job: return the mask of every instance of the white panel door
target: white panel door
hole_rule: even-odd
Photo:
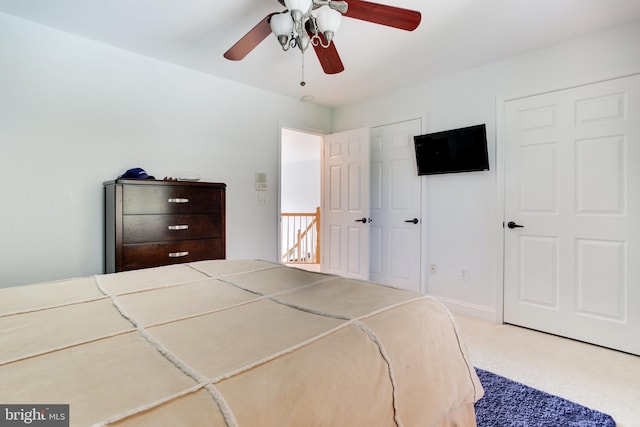
[[[504,119],[505,163],[505,255],[504,320],[508,322],[640,355],[640,211],[640,75],[618,79],[506,102]]]
[[[408,121],[377,127],[371,129],[371,208],[370,277],[373,281],[410,290],[420,291],[421,221],[421,180],[416,171],[415,153],[413,136],[421,134],[421,119]]]
[[[321,221],[322,240],[321,245],[323,255],[322,268],[324,272],[355,278],[369,279],[369,128],[364,128],[325,136],[323,170],[323,201]]]

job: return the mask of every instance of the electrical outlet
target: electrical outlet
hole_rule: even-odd
[[[259,206],[263,206],[267,204],[267,198],[266,193],[260,192],[258,192],[257,197],[257,205]]]
[[[437,264],[433,263],[431,263],[430,266],[430,271],[433,275],[434,274],[437,272]]]
[[[459,274],[459,276],[460,280],[467,281],[469,281],[469,268],[467,267],[461,267]]]

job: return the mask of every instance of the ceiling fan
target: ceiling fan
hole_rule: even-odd
[[[360,0],[277,0],[287,9],[281,13],[271,13],[264,18],[225,53],[224,57],[230,60],[240,60],[244,58],[270,34],[275,33],[284,51],[292,47],[298,47],[304,52],[309,44],[313,46],[325,74],[336,74],[343,71],[344,67],[332,39],[342,16],[374,23],[413,32],[421,22],[421,12]]]

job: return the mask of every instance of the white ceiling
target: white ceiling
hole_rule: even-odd
[[[420,11],[423,19],[417,31],[407,32],[345,17],[335,42],[346,71],[336,75],[324,75],[312,49],[305,56],[305,87],[300,87],[302,56],[298,51],[283,52],[274,36],[269,36],[241,62],[223,59],[223,53],[269,13],[282,11],[283,7],[274,0],[0,0],[0,11],[137,53],[296,98],[306,95],[313,96],[313,102],[332,107],[345,105],[377,93],[478,66],[622,23],[640,19],[640,0],[381,0],[377,2]]]

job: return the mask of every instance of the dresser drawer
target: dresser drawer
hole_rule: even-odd
[[[224,258],[223,238],[213,238],[211,239],[188,240],[172,242],[154,243],[123,245],[122,260],[122,264],[123,270],[127,270],[159,266],[163,265],[197,261],[211,259],[219,259]]]
[[[105,272],[109,273],[164,265],[213,259],[224,259],[226,242],[225,231],[225,204],[226,184],[222,183],[119,179],[104,183],[105,219]]]
[[[221,190],[202,187],[194,187],[175,185],[170,186],[162,185],[124,185],[122,191],[123,204],[122,202],[123,214],[180,214],[221,212],[223,196]]]
[[[223,231],[222,226],[221,212],[207,214],[177,215],[123,215],[122,223],[123,223],[122,239],[124,244],[154,242],[170,241],[218,237],[222,236]]]

